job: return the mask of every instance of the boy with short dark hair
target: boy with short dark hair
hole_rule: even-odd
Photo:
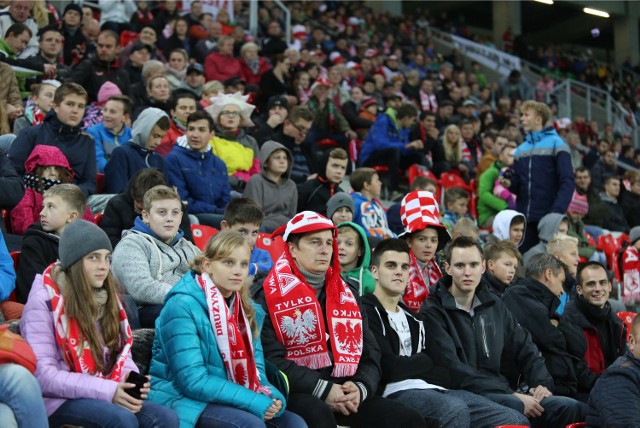
[[[155,150],[170,127],[169,117],[165,112],[157,108],[150,107],[142,111],[133,124],[132,137],[129,141],[113,150],[111,157],[105,168],[105,179],[104,194],[115,194],[123,191],[132,176],[141,169],[155,167],[162,171],[165,169],[164,160]]]
[[[395,237],[395,235],[389,228],[384,208],[379,200],[382,188],[382,184],[376,171],[371,168],[364,167],[356,169],[351,175],[350,183],[354,191],[351,195],[354,201],[354,222],[362,227],[368,236],[383,238]]]
[[[484,257],[486,268],[484,278],[489,285],[492,292],[501,297],[515,277],[518,266],[521,262],[522,258],[517,248],[514,243],[508,240],[503,240],[487,244],[484,249]]]
[[[31,225],[24,234],[21,250],[21,260],[17,271],[16,290],[16,296],[19,303],[26,303],[35,275],[43,273],[46,267],[58,259],[58,245],[60,236],[68,224],[82,217],[86,208],[86,200],[78,186],[71,184],[58,184],[45,191],[43,195],[43,208],[40,214],[41,221]]]
[[[230,229],[241,233],[251,248],[251,255],[249,271],[249,276],[256,278],[265,276],[273,266],[273,262],[268,251],[256,247],[259,231],[264,218],[264,214],[262,208],[256,202],[248,198],[243,197],[231,199],[224,211],[224,218],[221,223],[221,230]]]
[[[308,210],[317,212],[325,216],[327,202],[334,194],[343,191],[339,186],[347,172],[349,160],[347,152],[341,148],[336,148],[329,151],[324,155],[318,169],[320,171],[316,177],[298,185],[298,197],[297,212]]]
[[[450,233],[453,233],[453,229],[456,223],[463,217],[470,217],[468,214],[469,194],[464,189],[457,187],[454,187],[447,189],[444,195],[444,204],[445,208],[443,212],[443,220],[442,222]]]
[[[168,105],[171,117],[170,128],[162,140],[155,152],[162,156],[166,157],[172,150],[178,139],[186,134],[188,123],[188,118],[192,113],[196,112],[197,106],[197,101],[196,97],[191,91],[178,89],[173,93],[168,102]]]
[[[104,173],[105,166],[115,148],[119,146],[120,144],[130,140],[132,136],[131,132],[131,128],[126,125],[129,120],[132,108],[132,103],[129,97],[122,95],[117,95],[109,98],[103,108],[102,122],[88,128],[86,132],[93,138],[95,143],[97,167],[100,173]]]

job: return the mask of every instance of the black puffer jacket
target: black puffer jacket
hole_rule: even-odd
[[[26,303],[29,294],[36,275],[43,273],[47,266],[54,262],[58,259],[58,254],[59,238],[57,235],[44,231],[40,223],[37,222],[28,227],[24,235],[21,250],[20,264],[16,273],[16,296],[19,303]]]
[[[528,332],[520,326],[502,301],[490,292],[487,284],[482,281],[477,288],[475,295],[481,303],[474,308],[474,316],[463,310],[457,308],[455,300],[449,291],[451,284],[451,276],[444,276],[438,283],[421,308],[420,314],[424,315],[429,331],[427,342],[427,351],[437,365],[449,367],[452,380],[451,388],[467,390],[482,395],[491,393],[510,394],[514,392],[503,372],[502,359],[507,353],[519,370],[527,384],[533,386],[543,385],[553,392],[554,387],[553,380]]]
[[[577,380],[573,360],[567,348],[567,342],[562,330],[551,323],[551,319],[558,321],[556,310],[560,303],[559,298],[554,295],[549,288],[537,280],[530,278],[525,278],[520,280],[515,284],[508,287],[502,298],[504,302],[521,326],[530,332],[533,341],[541,352],[548,370],[552,376],[555,384],[555,394],[573,397],[577,392]]]

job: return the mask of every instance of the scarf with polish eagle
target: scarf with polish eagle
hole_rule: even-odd
[[[340,276],[336,235],[338,231],[330,220],[315,212],[303,211],[275,231],[272,236],[283,235],[284,241],[288,239],[289,235],[327,230],[331,230],[333,235],[333,256],[325,277],[327,326],[325,323],[323,313],[314,288],[307,283],[291,256],[287,246],[284,251],[263,283],[267,306],[278,340],[287,348],[286,358],[299,365],[313,369],[328,367],[332,365],[326,338],[329,335],[333,358],[333,367],[332,376],[340,378],[353,376],[357,371],[363,348],[363,336],[362,315],[353,293]]]
[[[49,294],[55,330],[56,341],[62,352],[64,360],[73,372],[87,374],[119,382],[124,379],[123,369],[127,358],[131,351],[133,338],[129,323],[121,301],[117,298],[119,314],[120,330],[120,341],[123,346],[110,373],[106,375],[97,371],[95,361],[92,355],[88,342],[82,338],[80,327],[76,319],[67,315],[65,311],[65,302],[58,286],[51,277],[51,271],[55,266],[55,262],[47,268],[43,274],[45,287]]]
[[[251,327],[241,303],[240,295],[236,293],[232,303],[232,310],[228,307],[224,297],[207,273],[196,276],[196,281],[205,293],[209,317],[216,342],[224,363],[227,375],[229,381],[247,388],[257,393],[262,393],[270,397],[270,389],[260,384],[260,376],[254,358]]]
[[[438,265],[433,258],[424,264],[424,269],[421,269],[420,265],[413,252],[410,252],[410,265],[408,285],[403,296],[403,301],[413,312],[419,312],[421,305],[427,298],[429,294],[429,287],[436,284],[443,275]]]

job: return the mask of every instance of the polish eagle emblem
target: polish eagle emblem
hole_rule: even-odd
[[[288,316],[286,315],[281,318],[281,330],[287,337],[292,345],[302,346],[317,339],[316,326],[317,319],[315,314],[310,308],[302,312],[298,309],[294,313],[294,317]]]
[[[341,352],[347,353],[353,355],[358,354],[362,352],[362,326],[360,322],[354,322],[349,319],[344,322],[336,322],[334,330],[337,338],[337,344]]]

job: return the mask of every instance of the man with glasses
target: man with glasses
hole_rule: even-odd
[[[605,269],[599,262],[587,262],[579,267],[577,272],[576,299],[573,299],[566,305],[564,319],[571,324],[581,330],[583,335],[567,336],[567,344],[570,352],[588,366],[591,375],[587,383],[579,385],[579,392],[588,393],[600,374],[626,351],[626,329],[611,307],[608,300],[611,290],[611,285]]]

